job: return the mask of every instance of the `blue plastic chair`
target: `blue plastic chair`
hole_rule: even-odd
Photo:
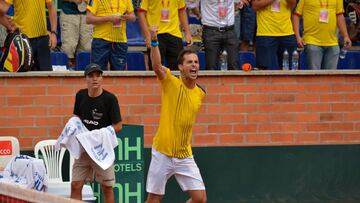
[[[132,71],[142,71],[146,70],[145,62],[144,57],[144,53],[139,51],[140,52],[128,52],[127,55],[127,70]]]
[[[56,65],[67,66],[68,64],[68,56],[63,52],[51,52],[51,61],[52,65]]]
[[[240,70],[242,66],[242,65],[246,63],[248,63],[252,65],[252,67],[256,67],[256,65],[255,54],[253,52],[247,51],[240,51],[239,54],[239,60]]]
[[[90,52],[79,52],[81,53],[77,53],[76,58],[76,65],[75,69],[79,71],[84,70],[85,70],[85,67],[89,64],[90,64],[91,55]]]
[[[127,21],[127,26],[126,30],[128,42],[128,46],[145,46],[145,41],[143,37],[142,32],[138,19],[134,22]]]

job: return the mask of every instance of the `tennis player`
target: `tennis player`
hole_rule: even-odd
[[[180,71],[180,77],[175,77],[168,68],[162,66],[156,31],[156,27],[150,30],[151,36],[151,57],[153,69],[161,85],[162,96],[161,101],[160,123],[156,134],[153,140],[152,156],[147,179],[146,189],[148,193],[147,203],[159,203],[165,193],[165,186],[169,178],[174,175],[182,190],[188,192],[190,198],[186,203],[206,203],[206,193],[205,186],[198,167],[193,157],[191,148],[192,132],[192,128],[203,99],[206,93],[196,82],[199,70],[199,63],[197,53],[190,49],[185,49],[179,53],[178,60],[178,67]]]

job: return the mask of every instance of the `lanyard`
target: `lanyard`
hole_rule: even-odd
[[[164,4],[164,0],[162,0],[161,4],[162,2],[162,8],[168,8],[169,8],[169,5],[171,0],[168,0],[167,2],[167,6],[165,7]]]
[[[320,4],[320,8],[324,8],[322,7],[324,6],[321,0],[319,0]],[[326,10],[328,7],[328,0],[326,0],[326,5],[325,3]]]
[[[113,12],[113,7],[111,1],[113,0],[107,0],[109,4],[111,11],[112,14]],[[120,0],[118,0],[117,3],[116,12],[119,12]]]

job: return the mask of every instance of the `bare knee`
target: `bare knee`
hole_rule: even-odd
[[[163,196],[164,195],[160,195],[149,193],[147,198],[146,203],[160,203]]]
[[[189,191],[189,196],[190,194],[191,199],[190,199],[185,203],[205,203],[207,202],[206,191],[204,190],[196,190],[194,191]]]
[[[81,200],[82,198],[82,190],[84,182],[82,181],[72,181],[71,184],[71,198],[76,199],[77,199]]]
[[[204,197],[195,198],[197,199],[192,199],[192,198],[187,201],[186,203],[206,203],[207,201],[206,196],[202,196]]]

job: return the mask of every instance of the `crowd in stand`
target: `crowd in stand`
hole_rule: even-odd
[[[132,0],[62,0],[60,16],[60,22],[57,22],[57,13],[53,0],[37,0],[38,3],[16,0],[0,0],[0,23],[6,27],[10,32],[18,28],[29,37],[34,58],[34,64],[32,70],[51,70],[50,52],[57,44],[57,23],[60,23],[62,40],[61,51],[67,54],[69,60],[68,67],[74,67],[76,63],[75,59],[76,54],[84,51],[91,52],[91,62],[96,63],[110,70],[125,70],[127,59],[128,46],[126,32],[126,21],[134,22],[137,15],[142,30],[148,53],[151,45],[149,28],[157,27],[162,64],[167,64],[171,70],[177,70],[177,54],[186,46],[192,46],[194,41],[189,25],[188,16],[193,15],[201,21],[202,29],[202,44],[205,55],[206,70],[217,70],[219,66],[219,55],[226,49],[228,70],[236,70],[240,68],[238,51],[255,51],[257,68],[265,70],[270,69],[282,69],[284,52],[292,53],[304,50],[309,69],[336,69],[340,51],[339,44],[349,50],[352,44],[345,24],[343,0],[205,0],[143,0],[134,8]],[[14,8],[14,18],[6,17],[6,12],[12,4]],[[49,32],[46,23],[46,9],[47,7],[50,24]],[[342,37],[339,42],[338,31]],[[289,61],[290,67],[292,63],[290,56]],[[303,18],[303,25],[299,23]],[[303,33],[299,30],[303,26]]]

